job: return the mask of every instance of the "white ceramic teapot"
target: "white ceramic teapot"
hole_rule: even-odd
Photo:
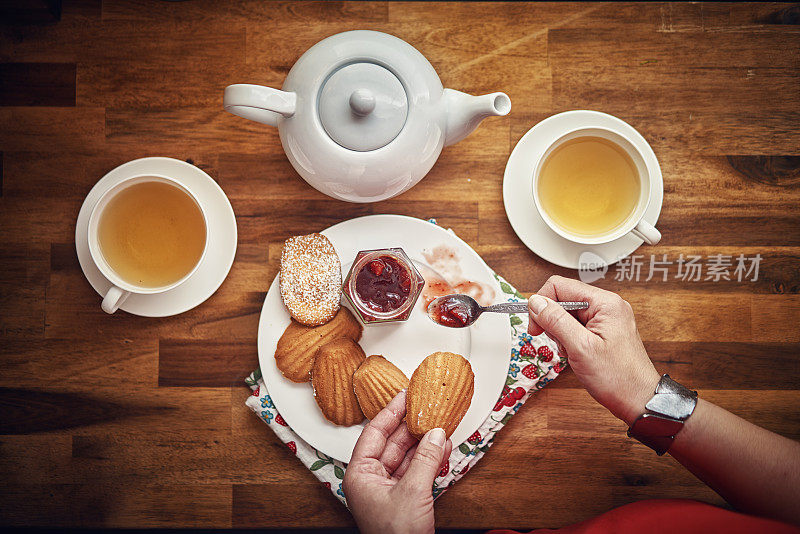
[[[475,96],[444,88],[434,69],[421,53],[403,40],[381,32],[359,30],[337,34],[320,41],[303,54],[289,72],[281,90],[250,84],[230,85],[224,91],[224,108],[233,114],[278,128],[283,148],[294,168],[312,186],[331,197],[352,202],[373,202],[393,197],[409,189],[424,177],[436,161],[443,147],[461,141],[487,116],[509,114],[511,101],[504,92]]]

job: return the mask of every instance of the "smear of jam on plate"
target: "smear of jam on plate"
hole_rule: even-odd
[[[388,313],[401,307],[410,296],[412,280],[408,268],[392,256],[384,255],[374,259],[365,264],[357,274],[355,288],[360,300],[370,309],[379,313]]]

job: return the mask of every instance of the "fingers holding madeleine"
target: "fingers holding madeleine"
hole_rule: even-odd
[[[450,437],[465,415],[471,403],[474,390],[474,374],[470,364],[463,356],[448,352],[437,352],[428,356],[417,368],[411,377],[407,393],[406,408],[406,420],[409,431],[419,439],[429,431],[435,428],[445,429],[446,438]]]

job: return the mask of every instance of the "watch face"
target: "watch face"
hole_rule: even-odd
[[[672,437],[680,431],[683,425],[682,421],[661,416],[654,414],[645,414],[635,421],[633,426],[630,431],[631,435],[637,439],[649,437]]]

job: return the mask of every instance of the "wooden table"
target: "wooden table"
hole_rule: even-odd
[[[800,439],[800,172],[800,8],[782,4],[451,4],[399,3],[131,2],[65,1],[61,21],[47,26],[2,26],[0,45],[0,149],[2,153],[2,196],[0,200],[0,481],[0,522],[13,525],[111,527],[352,527],[351,516],[243,404],[248,392],[241,379],[257,365],[256,328],[264,295],[277,270],[282,240],[360,215],[385,212],[437,219],[471,244],[492,267],[525,293],[535,292],[550,274],[576,275],[537,258],[517,239],[503,211],[501,188],[504,166],[513,146],[530,127],[551,114],[572,109],[595,109],[614,114],[636,127],[652,145],[666,178],[659,246],[639,249],[647,266],[649,255],[762,255],[758,281],[680,281],[674,264],[667,280],[616,281],[614,268],[598,285],[620,292],[634,306],[642,336],[658,369],[695,388],[704,397],[780,434]],[[369,206],[330,200],[304,183],[285,159],[276,130],[224,113],[221,92],[227,84],[247,82],[278,86],[301,53],[328,34],[360,28],[388,31],[412,43],[432,62],[446,86],[476,94],[504,90],[514,102],[510,117],[489,119],[469,138],[446,150],[425,180],[398,198]],[[559,527],[638,499],[687,496],[718,504],[721,500],[669,457],[661,458],[624,436],[625,427],[592,400],[569,371],[529,401],[474,470],[436,503],[437,522],[442,528]],[[221,289],[197,309],[166,320],[104,314],[76,259],[73,230],[82,199],[100,176],[129,159],[157,155],[186,159],[208,172],[229,195],[238,220],[239,240],[235,264]]]

